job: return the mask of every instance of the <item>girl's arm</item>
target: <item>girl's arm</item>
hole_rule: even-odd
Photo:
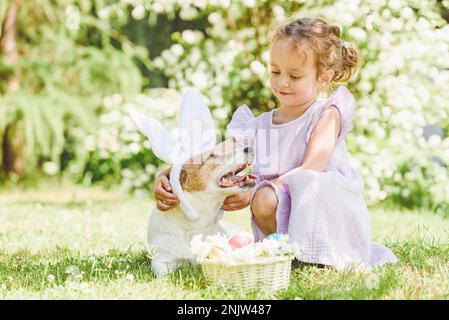
[[[287,172],[271,181],[280,186],[288,176],[298,173],[305,170],[312,170],[322,172],[325,168],[330,158],[340,131],[340,112],[336,107],[332,106],[325,111],[312,132],[311,137],[308,144],[303,162],[300,166]]]

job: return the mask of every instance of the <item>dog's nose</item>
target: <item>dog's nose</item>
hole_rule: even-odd
[[[243,151],[245,152],[243,153],[252,153],[253,151],[254,150],[250,147],[245,147]]]

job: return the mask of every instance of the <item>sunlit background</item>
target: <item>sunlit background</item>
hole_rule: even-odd
[[[143,109],[171,126],[176,116],[180,89],[193,85],[209,98],[210,107],[224,137],[224,128],[234,110],[243,103],[249,104],[256,114],[277,107],[277,102],[269,89],[267,67],[268,57],[267,34],[270,23],[294,14],[321,17],[341,26],[344,40],[357,44],[361,54],[361,62],[355,77],[347,85],[357,98],[357,111],[352,132],[347,143],[355,165],[364,177],[366,186],[365,195],[371,205],[383,200],[407,207],[425,206],[440,211],[448,211],[449,191],[448,184],[449,140],[446,135],[449,124],[449,50],[448,1],[389,0],[315,1],[257,1],[203,0],[193,1],[95,0],[34,0],[17,2],[10,0],[1,2],[0,125],[2,181],[13,184],[55,176],[86,185],[119,186],[126,190],[148,193],[160,163],[146,147],[146,143],[122,110],[129,105]]]

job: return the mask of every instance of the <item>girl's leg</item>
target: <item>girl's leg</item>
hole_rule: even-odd
[[[276,232],[277,221],[276,220],[276,212],[278,201],[275,191],[269,186],[265,186],[255,192],[251,205],[251,209],[257,223],[259,227],[265,235],[268,235]]]

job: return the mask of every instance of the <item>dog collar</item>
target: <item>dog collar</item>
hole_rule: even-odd
[[[176,194],[180,201],[179,205],[183,211],[190,220],[198,220],[199,216],[197,212],[193,207],[190,202],[185,195],[180,182],[180,175],[182,168],[183,164],[174,164],[171,169],[170,174],[170,183],[175,194]]]

